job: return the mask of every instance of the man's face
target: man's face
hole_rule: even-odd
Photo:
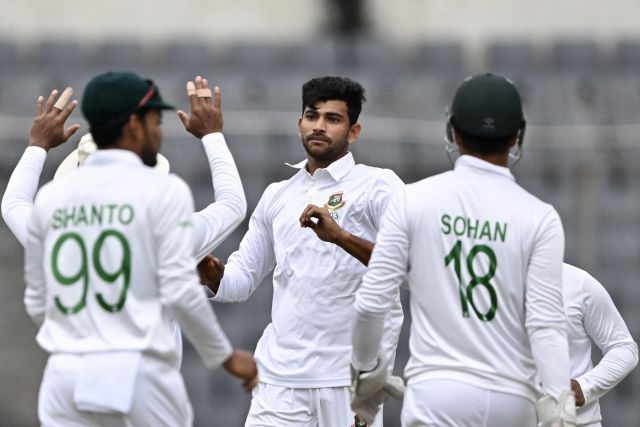
[[[153,167],[157,164],[157,156],[162,138],[162,132],[161,128],[162,120],[162,112],[159,110],[150,110],[145,116],[143,122],[144,140],[141,155],[142,160],[145,165]]]
[[[350,125],[347,110],[347,105],[344,101],[334,100],[317,102],[313,107],[306,107],[298,123],[301,140],[306,151],[311,158],[321,161],[332,161],[342,156],[348,149],[348,144],[355,141],[359,133],[360,124]]]

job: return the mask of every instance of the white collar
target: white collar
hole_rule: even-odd
[[[474,156],[468,155],[461,155],[456,161],[454,167],[455,170],[462,169],[475,169],[504,176],[506,178],[515,181],[515,179],[509,168],[503,166],[499,166],[486,161]]]
[[[320,168],[316,170],[316,174],[319,171],[325,171],[336,181],[338,181],[344,177],[355,165],[355,161],[351,152],[347,152],[347,154],[332,163],[326,168]],[[297,169],[302,169],[299,173],[303,172],[310,176],[309,172],[306,170],[307,158],[295,164],[285,163],[286,165]]]

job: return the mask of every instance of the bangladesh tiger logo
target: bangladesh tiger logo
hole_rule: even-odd
[[[344,206],[346,202],[343,199],[343,192],[338,192],[330,195],[328,201],[324,206],[328,210],[332,217],[336,220],[338,219],[338,214],[336,211]]]

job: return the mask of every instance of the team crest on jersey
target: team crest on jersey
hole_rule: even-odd
[[[339,217],[336,211],[344,206],[346,202],[343,199],[343,192],[338,192],[330,195],[328,201],[325,205],[325,207],[329,212],[336,221]]]

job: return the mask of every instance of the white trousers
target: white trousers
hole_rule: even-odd
[[[286,388],[263,383],[259,383],[254,389],[250,409],[246,420],[245,427],[351,427],[354,423],[354,414],[350,407],[350,392],[349,387],[303,388]],[[371,427],[382,427],[382,411],[381,409]]]
[[[405,391],[402,413],[402,427],[535,427],[537,422],[534,402],[517,395],[493,391],[481,388],[461,382],[446,380],[426,380],[408,386]]]
[[[80,364],[81,356],[69,354],[54,354],[49,357],[39,392],[38,413],[42,427],[191,427],[193,423],[193,413],[182,377],[174,364],[144,355],[141,360],[133,395],[133,403],[131,409],[127,414],[115,413],[99,413],[78,410],[74,402],[74,390]],[[110,390],[104,390],[105,395]]]

